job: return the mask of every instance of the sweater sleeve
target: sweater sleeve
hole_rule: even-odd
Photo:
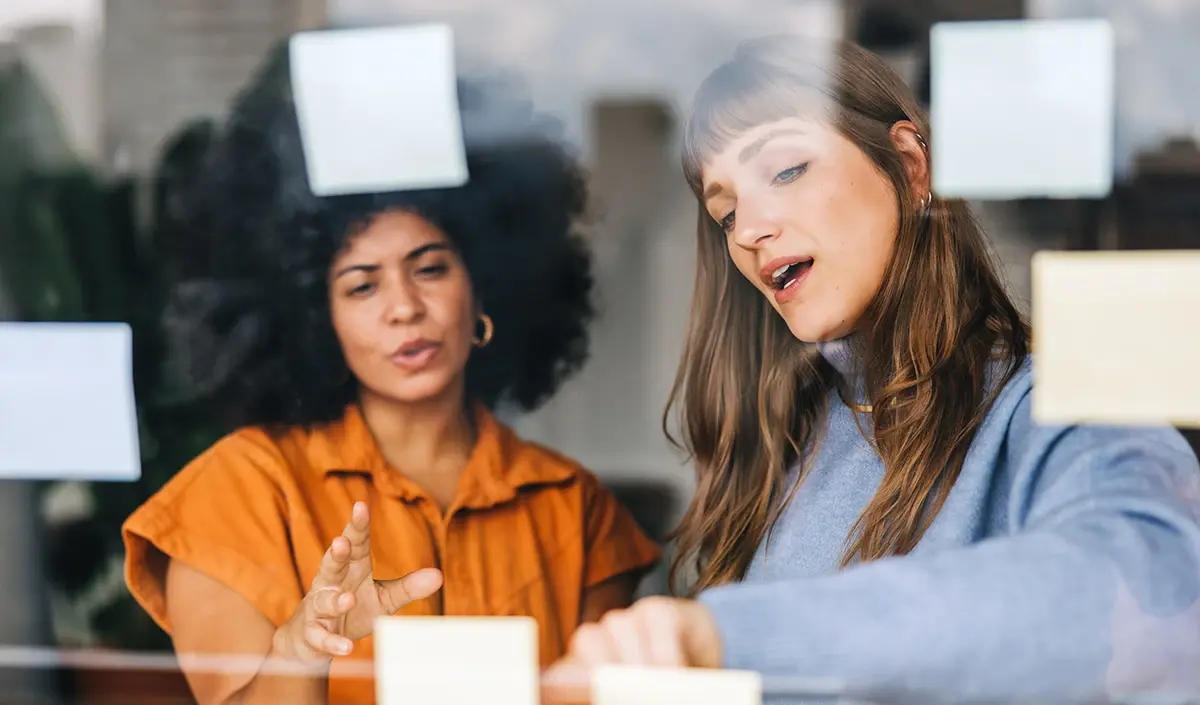
[[[1004,461],[1012,464],[1007,533],[963,548],[874,561],[822,578],[727,586],[706,591],[699,597],[715,617],[723,642],[726,667],[762,671],[769,690],[772,678],[814,677],[839,682],[845,696],[883,704],[1099,702],[1140,694],[1200,694],[1200,465],[1181,435],[1170,428],[1040,427],[1031,421],[1027,393],[1010,422]]]

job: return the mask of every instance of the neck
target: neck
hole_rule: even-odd
[[[360,395],[359,403],[366,425],[370,430],[383,457],[391,467],[414,480],[437,477],[444,478],[448,474],[458,475],[465,465],[475,444],[475,431],[472,416],[465,407],[461,390],[443,396],[415,404],[404,404],[364,391]]]

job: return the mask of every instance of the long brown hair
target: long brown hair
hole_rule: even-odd
[[[842,565],[906,553],[914,548],[944,503],[994,393],[1016,372],[1028,351],[1028,326],[1006,293],[987,241],[965,202],[935,198],[923,215],[889,131],[898,121],[910,120],[928,140],[928,119],[908,87],[879,57],[849,42],[826,43],[791,37],[772,37],[747,43],[700,86],[686,130],[683,161],[686,178],[700,201],[702,163],[751,127],[802,115],[826,120],[864,152],[895,187],[899,217],[896,245],[881,286],[854,335],[872,417],[871,440],[884,462],[885,478],[848,537]],[[701,204],[698,211],[698,260],[690,323],[680,366],[663,421],[669,438],[689,453],[697,470],[697,491],[675,535],[679,546],[671,571],[675,585],[684,568],[698,571],[690,592],[742,579],[759,544],[766,539],[787,498],[787,468],[813,455],[835,372],[812,345],[798,342],[763,296],[733,267],[724,233]],[[671,412],[678,412],[683,441],[671,437]]]

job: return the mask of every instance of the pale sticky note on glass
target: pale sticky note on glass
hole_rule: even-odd
[[[1047,423],[1168,424],[1200,428],[1200,251],[1147,251],[1143,252],[1040,252],[1032,260],[1032,322],[1034,327],[1033,410],[1036,421]]]
[[[453,34],[446,25],[415,25],[411,26],[302,32],[290,39],[290,67],[293,96],[302,139],[310,188],[316,196],[324,196],[462,186],[468,175],[458,99]]]
[[[466,703],[486,703],[490,705],[537,705],[539,697],[539,663],[536,620],[524,617],[381,617],[374,627],[377,705],[462,705]]]
[[[622,666],[602,666],[592,673],[592,705],[762,705],[762,679],[758,673],[746,671],[713,669],[677,669]]]
[[[1099,198],[1111,192],[1114,164],[1114,44],[1112,28],[1106,20],[1033,20],[937,23],[931,30],[931,73],[932,179],[935,192],[944,197],[979,199],[1038,198]]]
[[[138,479],[141,471],[136,409],[132,373],[132,332],[126,323],[23,323],[0,323],[0,479],[67,479],[132,481]]]

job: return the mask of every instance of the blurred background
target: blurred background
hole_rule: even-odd
[[[170,644],[127,595],[121,573],[120,522],[216,436],[211,419],[163,374],[162,312],[167,294],[205,247],[203,235],[168,217],[161,194],[188,181],[204,144],[235,94],[293,31],[314,27],[437,21],[453,26],[461,70],[501,66],[519,72],[538,106],[561,117],[590,170],[600,222],[593,232],[601,311],[587,368],[539,413],[506,419],[524,435],[562,450],[596,472],[659,539],[674,525],[692,490],[691,474],[662,437],[660,419],[678,357],[691,292],[695,207],[678,167],[679,123],[697,83],[744,38],[781,31],[851,38],[886,56],[928,102],[930,27],[937,22],[1039,18],[1107,18],[1116,37],[1114,188],[1102,200],[1025,199],[977,203],[1020,301],[1029,303],[1029,258],[1038,249],[1200,249],[1200,0],[580,0],[571,3],[537,0],[0,0],[0,310],[7,321],[128,321],[134,328],[134,373],[141,427],[143,477],[134,483],[0,481],[0,656],[30,646],[165,653]],[[69,666],[55,669],[0,668],[0,692],[40,693],[48,701],[125,703],[187,697],[178,678],[149,668],[120,674]],[[649,577],[643,592],[665,592],[665,572]]]

